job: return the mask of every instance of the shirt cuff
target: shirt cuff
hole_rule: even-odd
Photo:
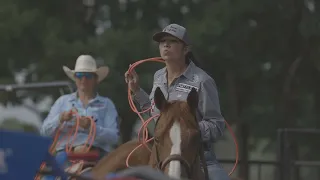
[[[56,118],[54,121],[54,126],[57,127],[61,124],[60,117],[61,119],[61,115],[60,115],[57,117]]]
[[[141,88],[139,88],[139,90],[133,94],[133,97],[136,102],[141,106],[143,107],[144,105],[148,104],[150,100],[149,99],[149,95]]]
[[[58,127],[59,127],[60,123],[60,115],[61,114],[57,115],[50,121],[52,122],[48,122],[47,125],[46,123],[44,128],[43,126],[40,132],[43,136],[44,135],[50,136],[54,135],[55,132]]]
[[[210,135],[210,130],[209,128],[204,121],[201,121],[197,124],[199,124],[199,126],[201,134],[202,142],[209,142],[211,138]]]

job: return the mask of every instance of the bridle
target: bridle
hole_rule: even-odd
[[[168,164],[172,161],[179,161],[184,167],[186,171],[188,178],[191,178],[193,174],[192,175],[191,168],[192,168],[185,158],[178,154],[174,154],[170,155],[162,161],[160,159],[159,152],[157,146],[157,142],[155,142],[156,157],[157,165],[156,167],[159,169],[164,172],[165,169]],[[194,162],[196,161],[196,157],[193,161]],[[193,162],[192,164],[194,164]]]
[[[194,175],[193,172],[195,171],[192,171],[194,167],[192,166],[197,163],[196,162],[198,155],[197,157],[196,155],[192,161],[191,167],[190,165],[186,159],[179,154],[172,154],[167,157],[162,161],[160,159],[158,147],[157,148],[158,142],[158,140],[155,136],[154,143],[156,154],[156,168],[157,168],[163,172],[164,172],[167,165],[172,161],[179,161],[184,167],[186,171],[187,175],[187,176],[190,180]],[[201,162],[203,166],[205,177],[206,180],[209,180],[208,173],[207,165],[204,156],[204,151],[201,143],[199,146],[198,154],[200,158]],[[161,116],[161,114],[155,124],[155,130],[156,128],[158,123]],[[199,142],[201,142],[201,138],[199,135]],[[180,120],[184,121],[183,119]]]

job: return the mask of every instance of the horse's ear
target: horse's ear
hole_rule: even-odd
[[[167,103],[167,101],[164,96],[160,88],[161,87],[157,87],[155,91],[154,98],[155,105],[160,111],[164,109]]]
[[[195,110],[198,106],[198,97],[199,99],[197,91],[195,88],[192,88],[189,94],[188,93],[187,102],[191,110]]]

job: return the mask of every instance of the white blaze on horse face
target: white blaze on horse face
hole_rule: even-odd
[[[170,138],[172,142],[172,145],[170,155],[177,154],[177,155],[181,155],[181,130],[180,123],[177,121],[175,121],[172,126],[170,130]],[[181,166],[180,161],[171,161],[169,164],[169,169],[168,176],[172,178],[180,179],[181,177]]]

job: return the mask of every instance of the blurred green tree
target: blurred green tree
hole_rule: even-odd
[[[153,1],[148,0],[130,1],[107,1],[97,0],[92,9],[83,5],[82,1],[72,0],[66,1],[58,0],[49,2],[37,0],[26,1],[20,0],[5,0],[0,2],[0,10],[2,17],[0,24],[0,50],[2,57],[0,69],[0,83],[14,82],[13,73],[34,64],[36,68],[27,77],[27,81],[48,81],[66,78],[62,70],[62,64],[73,68],[75,59],[82,53],[91,53],[104,64],[110,66],[111,72],[106,81],[101,84],[100,90],[101,94],[110,97],[115,103],[122,118],[121,129],[124,142],[131,136],[131,129],[136,117],[129,108],[126,95],[127,89],[123,76],[130,63],[145,58],[159,56],[156,44],[151,41],[151,35],[169,23],[182,24],[188,28],[193,44],[192,48],[204,68],[217,82],[223,114],[229,123],[237,125],[237,132],[240,143],[241,159],[245,161],[249,158],[248,152],[264,137],[270,140],[268,151],[274,150],[274,141],[276,137],[276,129],[282,127],[320,127],[318,110],[320,99],[319,49],[320,45],[319,12],[315,11],[320,5],[311,1],[296,0],[292,1],[239,0],[233,1],[186,0],[182,1],[173,0]],[[149,63],[137,68],[141,81],[141,86],[149,91],[152,86],[153,72],[164,65],[155,63]],[[248,168],[243,163],[240,168],[242,179],[248,179]],[[308,141],[301,141],[298,145],[317,149],[315,144]],[[88,19],[88,13],[92,15]]]

